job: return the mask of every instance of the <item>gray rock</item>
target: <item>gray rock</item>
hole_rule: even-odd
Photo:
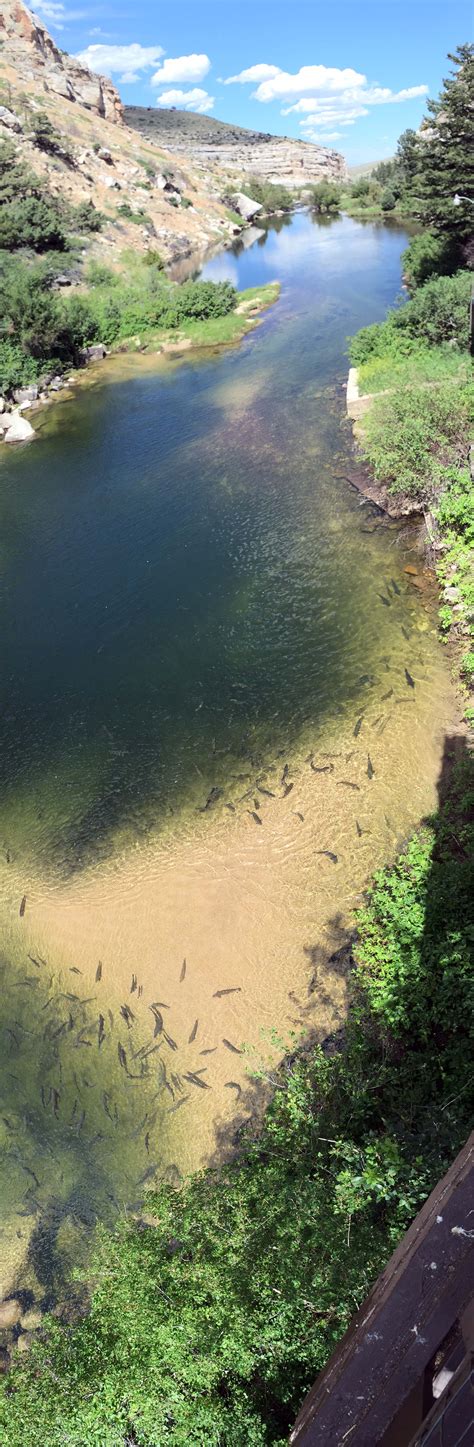
[[[6,405],[5,400],[3,396],[0,396],[0,414],[4,412],[5,410]]]
[[[34,439],[35,435],[34,430],[29,421],[18,413],[12,413],[10,424],[4,435],[4,439],[5,443],[16,443],[28,441]]]
[[[443,600],[449,604],[454,604],[458,603],[460,596],[459,588],[455,586],[446,586],[443,591]]]
[[[100,147],[97,153],[98,157],[102,160],[109,164],[113,164],[113,159],[111,151],[106,147]]]
[[[20,404],[30,403],[36,401],[38,397],[38,393],[39,389],[37,384],[30,384],[23,387],[20,387],[14,390],[13,395],[15,403]]]
[[[17,115],[6,106],[0,105],[0,124],[17,133],[21,133],[23,129],[22,123]]]
[[[107,352],[105,345],[98,343],[99,344],[94,344],[85,349],[84,354],[85,360],[89,362],[105,359]]]
[[[234,210],[245,220],[251,220],[259,212],[263,209],[261,204],[254,201],[243,193],[234,193],[231,197],[231,204]]]
[[[11,1298],[4,1301],[0,1304],[0,1329],[5,1329],[15,1325],[20,1319],[22,1312],[22,1308],[19,1302],[16,1298]]]

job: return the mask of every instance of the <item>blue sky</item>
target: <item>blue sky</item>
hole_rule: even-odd
[[[38,0],[34,7],[62,48],[83,57],[94,70],[111,75],[127,104],[181,106],[259,130],[313,140],[342,151],[350,165],[392,155],[399,135],[407,127],[417,128],[424,112],[427,95],[436,95],[448,70],[446,53],[472,36],[472,5],[465,0],[363,0],[358,5],[341,0],[210,0],[183,0],[157,5],[155,0],[83,0]]]

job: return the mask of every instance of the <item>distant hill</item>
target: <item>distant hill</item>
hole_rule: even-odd
[[[300,186],[323,179],[337,180],[345,178],[347,174],[344,158],[336,151],[308,142],[248,129],[210,117],[180,110],[126,106],[124,116],[126,124],[162,148],[184,155],[201,168],[216,169],[229,180],[254,176],[290,187]]]
[[[347,167],[350,179],[355,179],[360,176],[369,176],[372,172],[381,162],[380,159],[369,162]],[[392,157],[388,158],[384,157],[383,160],[392,160]]]

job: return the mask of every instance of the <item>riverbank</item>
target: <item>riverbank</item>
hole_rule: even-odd
[[[123,338],[107,347],[101,342],[95,343],[84,350],[81,372],[69,374],[66,379],[60,374],[15,389],[11,405],[7,399],[1,398],[2,408],[0,415],[0,441],[7,443],[22,443],[33,440],[37,434],[31,420],[43,414],[46,405],[71,396],[71,391],[79,380],[88,383],[87,372],[107,359],[123,354],[139,353],[178,357],[192,351],[220,350],[237,344],[258,325],[261,315],[278,300],[280,292],[280,282],[269,283],[237,293],[234,307],[223,314],[201,318],[186,317],[178,325],[142,328],[140,334]]]

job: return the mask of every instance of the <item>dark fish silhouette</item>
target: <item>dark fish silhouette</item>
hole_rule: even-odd
[[[396,595],[400,596],[401,592],[400,588],[396,582],[393,578],[391,578],[391,582],[393,590]]]
[[[338,856],[331,851],[325,850],[318,850],[317,853],[321,855],[324,855],[330,859],[333,864],[338,864]]]
[[[360,791],[360,786],[356,783],[348,780],[342,779],[344,780],[337,781],[338,786],[344,786],[357,791]]]
[[[183,1078],[197,1087],[204,1090],[211,1089],[209,1085],[200,1078],[200,1076],[192,1072],[188,1072],[184,1074]]]
[[[237,1091],[237,1097],[239,1100],[242,1093],[242,1089],[240,1085],[236,1082],[232,1081],[226,1081],[225,1084],[225,1088],[229,1088],[233,1089]]]
[[[74,973],[77,975],[81,975],[83,972],[77,967],[70,967],[70,972]]]
[[[112,1012],[109,1007],[108,1011],[108,1015],[111,1028],[113,1028],[114,1024],[114,1017]]]
[[[228,1049],[233,1053],[238,1055],[242,1055],[243,1051],[230,1042],[227,1038],[223,1037],[223,1043],[226,1047]]]
[[[159,1008],[165,1008],[169,1010],[170,1006],[164,1002],[155,1002],[149,1007],[152,1012]]]
[[[27,897],[28,896],[24,895],[21,901],[19,911],[19,916],[22,917],[24,916],[26,907]]]
[[[96,970],[95,979],[96,982],[100,982],[102,975],[102,963],[99,961],[98,965]]]
[[[314,758],[314,752],[312,752],[305,758],[304,763],[309,763],[311,764]]]
[[[215,1052],[217,1049],[217,1045],[216,1047],[206,1048],[200,1051],[199,1054],[202,1056],[206,1056],[210,1054]]]
[[[295,815],[299,818],[301,822],[304,822],[304,818],[303,814],[299,811],[294,811]]]
[[[187,964],[186,966],[186,959],[184,959],[183,962],[180,973],[180,975],[179,980],[181,984],[184,980],[186,975]]]
[[[105,1112],[108,1117],[113,1124],[113,1117],[109,1108],[109,1097],[108,1093],[104,1091],[102,1097]]]
[[[357,819],[356,820],[356,828],[357,834],[359,838],[362,837],[363,831]]]
[[[213,787],[210,792],[206,801],[205,805],[198,808],[197,812],[204,812],[214,805],[222,794],[222,789],[217,787]]]
[[[353,737],[357,737],[360,732],[362,726],[363,720],[362,715],[357,721],[354,728],[353,733]]]
[[[393,688],[390,688],[382,697],[381,701],[384,702],[388,700],[392,695],[393,697]]]
[[[133,973],[132,976],[130,989],[130,993],[136,992],[138,984],[137,977],[135,973]]]
[[[401,630],[403,635],[407,641],[409,641],[410,635],[410,634],[406,628],[402,624],[401,626]]]
[[[28,954],[28,957],[33,964],[40,970],[41,966],[44,962],[39,958],[34,957],[30,954]]]
[[[144,1140],[145,1148],[148,1155],[149,1153],[149,1147],[150,1135],[148,1130],[147,1132]]]
[[[177,1051],[177,1044],[173,1038],[166,1033],[165,1029],[163,1032],[164,1038],[166,1042],[173,1051]]]
[[[287,777],[289,771],[289,767],[288,763],[286,763],[283,769],[282,775],[281,778],[281,787],[284,784]]]
[[[213,993],[213,998],[221,998],[227,995],[234,993],[241,992],[241,987],[230,987],[221,989]]]
[[[292,790],[294,786],[293,782],[290,782],[286,784],[286,785],[283,792],[283,798],[286,798]]]
[[[127,1060],[126,1053],[123,1047],[119,1041],[118,1046],[118,1056],[120,1064],[123,1068],[127,1069]]]
[[[409,685],[411,688],[415,688],[415,683],[412,677],[408,671],[405,666],[405,676],[408,687]]]
[[[391,606],[391,603],[389,599],[388,599],[383,595],[379,593],[377,595],[382,603],[383,604],[387,607]]]
[[[323,766],[317,766],[311,761],[311,768],[313,772],[318,773],[323,773],[327,772],[332,773],[334,770],[334,764],[331,763],[327,765]]]
[[[98,1024],[98,1041],[99,1049],[103,1042],[105,1035],[105,1023],[103,1015],[99,1013]]]
[[[190,1095],[183,1095],[181,1099],[172,1106],[167,1112],[169,1114],[174,1113],[190,1099]]]
[[[120,1013],[125,1021],[129,1029],[131,1025],[136,1019],[135,1016],[128,1005],[125,1004],[120,1006]]]
[[[196,1038],[198,1027],[199,1021],[200,1020],[196,1019],[190,1034],[188,1038],[188,1043],[193,1043]]]
[[[53,1111],[56,1118],[58,1114],[58,1109],[60,1101],[60,1094],[56,1087],[52,1087],[50,1097],[52,1101],[53,1105]]]
[[[256,782],[261,793],[266,796],[274,798],[275,796],[274,792],[271,791],[260,783],[258,778]]]
[[[234,804],[227,802],[224,807],[228,809],[231,812],[235,812],[235,808]]]
[[[374,776],[374,770],[371,759],[369,754],[368,756],[367,775],[370,781]]]
[[[248,810],[249,815],[251,816],[258,825],[262,825],[263,822],[260,816],[254,811]]]

